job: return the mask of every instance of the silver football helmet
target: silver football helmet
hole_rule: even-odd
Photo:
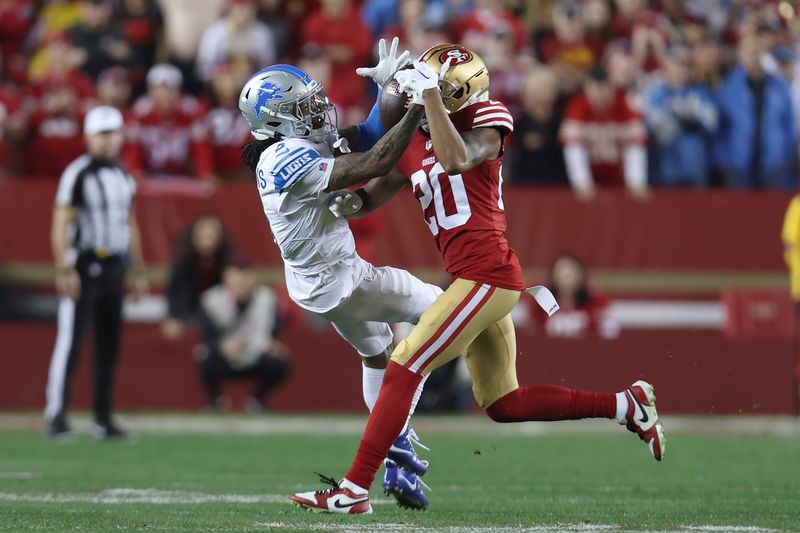
[[[323,86],[302,70],[290,65],[278,64],[263,69],[251,77],[243,87],[239,100],[239,109],[249,124],[254,137],[258,140],[292,138],[305,138],[315,142],[322,142],[336,136],[337,120],[335,106],[329,101],[324,92]]]

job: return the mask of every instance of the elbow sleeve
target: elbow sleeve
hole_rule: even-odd
[[[624,176],[626,184],[629,188],[639,188],[647,186],[647,156],[645,147],[637,144],[632,144],[625,149],[624,156]]]
[[[587,150],[583,146],[576,144],[569,144],[564,149],[565,162],[569,180],[573,188],[580,189],[591,187],[593,183]]]

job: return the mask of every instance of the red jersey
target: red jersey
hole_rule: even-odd
[[[475,49],[477,44],[484,43],[495,31],[502,30],[509,32],[513,37],[514,52],[523,52],[528,46],[528,32],[524,25],[515,17],[501,8],[490,8],[486,9],[474,9],[455,21],[451,30],[452,42],[462,43]]]
[[[233,179],[239,176],[250,176],[251,172],[241,162],[241,146],[249,141],[251,137],[249,126],[241,113],[237,108],[221,107],[215,107],[210,110],[207,116],[207,126],[213,148],[215,172],[222,179]]]
[[[369,62],[372,52],[374,39],[371,30],[363,21],[356,7],[352,6],[340,18],[329,18],[324,10],[319,9],[307,16],[303,22],[300,35],[301,44],[315,43],[324,49],[328,47],[345,47],[350,51],[349,60],[337,59],[328,54],[331,60],[330,83],[326,84],[326,94],[331,100],[344,107],[358,106],[363,102],[366,86],[363,78],[354,73],[356,68]]]
[[[420,130],[416,133],[397,168],[410,180],[414,194],[421,203],[424,218],[435,238],[437,246],[443,257],[446,269],[453,277],[474,281],[512,290],[525,289],[520,265],[516,253],[509,245],[505,235],[506,223],[502,195],[502,169],[503,155],[494,160],[488,160],[461,174],[448,175],[436,158],[430,137]],[[490,101],[476,103],[449,116],[459,132],[481,127],[496,127],[506,134],[513,131],[513,119],[502,102]]]
[[[585,93],[578,94],[568,103],[560,134],[563,145],[577,144],[584,146],[588,153],[593,180],[598,185],[624,185],[623,156],[625,147],[632,144],[644,144],[646,140],[646,132],[640,115],[629,105],[625,91],[618,91],[615,95],[612,104],[605,110],[599,111],[592,107]]]
[[[213,150],[208,138],[205,120],[207,110],[198,100],[190,96],[182,96],[175,109],[166,113],[159,111],[148,96],[143,96],[134,104],[128,124],[128,136],[125,157],[125,161],[129,169],[136,174],[150,174],[172,176],[207,177],[213,175]]]
[[[85,152],[85,147],[82,132],[82,127],[84,116],[80,109],[64,113],[51,114],[39,109],[32,113],[28,123],[29,134],[24,157],[26,165],[25,172],[31,176],[58,179],[61,174],[68,164]]]

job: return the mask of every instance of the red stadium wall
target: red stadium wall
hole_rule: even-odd
[[[730,414],[745,413],[796,413],[795,372],[796,350],[792,342],[764,339],[726,340],[717,332],[664,331],[660,332],[630,331],[613,341],[585,340],[553,340],[518,331],[518,368],[521,383],[550,383],[596,390],[617,390],[639,378],[651,379],[657,386],[660,405],[665,412]],[[124,409],[199,409],[205,402],[191,355],[193,342],[167,343],[161,337],[157,327],[150,325],[131,325],[126,329],[118,375],[117,404]],[[292,348],[294,372],[286,384],[274,396],[271,406],[278,411],[362,411],[360,362],[350,348],[329,328],[314,331],[304,326],[290,328],[283,340]],[[55,335],[54,328],[48,324],[1,326],[3,372],[0,376],[0,409],[42,408],[49,359]],[[74,387],[74,405],[85,408],[91,405],[91,354],[87,348],[84,352]],[[242,386],[234,386],[232,394],[240,403],[244,396]]]
[[[637,202],[620,191],[601,192],[591,204],[577,201],[571,191],[506,187],[504,196],[509,225],[509,239],[526,267],[543,267],[566,249],[576,252],[593,268],[635,270],[676,270],[783,271],[780,230],[783,214],[791,196],[785,193],[732,191],[658,191],[649,202]],[[231,184],[214,192],[195,186],[169,186],[156,183],[143,186],[137,201],[137,212],[142,228],[146,259],[155,264],[169,262],[176,238],[196,215],[213,212],[221,217],[230,233],[246,254],[260,264],[280,265],[280,258],[268,232],[256,190],[248,184]],[[0,265],[9,262],[50,262],[49,229],[55,184],[49,181],[0,182]],[[437,267],[441,264],[429,232],[420,215],[419,206],[410,194],[402,193],[382,210],[380,239],[376,252],[380,263],[409,267]]]
[[[510,241],[518,251],[526,268],[544,268],[557,254],[568,250],[577,253],[593,268],[636,274],[649,271],[715,273],[726,272],[746,277],[760,274],[783,275],[779,227],[790,196],[783,193],[719,191],[658,191],[648,203],[635,202],[620,191],[602,192],[593,204],[579,203],[569,191],[508,187],[505,192]],[[719,331],[625,331],[616,341],[548,339],[519,331],[519,374],[522,382],[549,382],[579,387],[614,390],[641,376],[658,384],[659,397],[667,411],[693,413],[797,413],[796,394],[797,351],[792,341],[763,337],[728,339]],[[158,184],[145,186],[136,204],[149,264],[164,265],[171,256],[175,238],[197,214],[218,213],[243,251],[261,265],[279,265],[279,258],[266,227],[256,191],[246,184],[230,186],[213,192],[191,187]],[[174,343],[165,342],[153,324],[132,324],[126,328],[119,374],[118,405],[130,409],[196,409],[204,403],[191,355],[192,339]],[[292,322],[283,340],[293,349],[294,375],[273,399],[275,410],[361,410],[359,362],[350,349],[327,327],[318,330],[301,320]],[[49,264],[50,211],[55,185],[51,181],[0,183],[0,264]],[[50,323],[0,323],[0,409],[40,408],[55,329]],[[377,263],[440,270],[438,255],[414,199],[405,194],[385,209],[376,249]],[[75,406],[89,406],[90,357],[83,358],[74,388]]]

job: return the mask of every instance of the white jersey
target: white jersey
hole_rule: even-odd
[[[330,193],[325,192],[335,161],[327,143],[315,143],[305,139],[287,139],[274,144],[262,153],[256,171],[257,183],[265,214],[284,261],[287,288],[290,296],[300,306],[313,312],[327,312],[349,296],[365,274],[364,263],[356,254],[354,238],[345,218],[336,218],[328,209]]]

